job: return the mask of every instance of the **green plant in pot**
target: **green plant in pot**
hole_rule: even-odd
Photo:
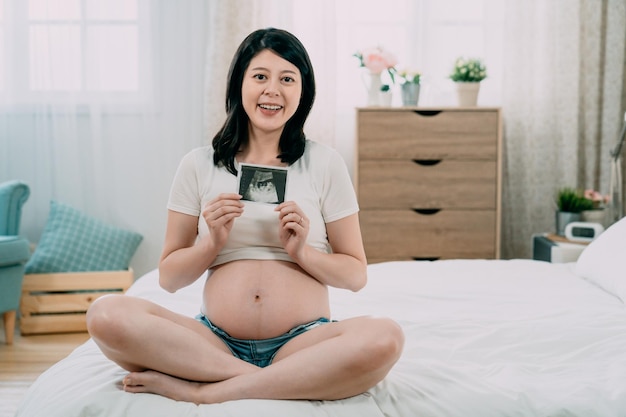
[[[593,209],[594,205],[593,201],[585,197],[584,193],[580,190],[566,186],[558,191],[556,199],[557,208],[556,215],[556,231],[558,235],[565,235],[565,228],[568,223],[581,220],[581,213],[584,211]]]
[[[450,79],[455,82],[479,82],[483,80],[487,77],[486,67],[480,58],[472,58],[458,57],[455,62],[452,71],[450,75]]]
[[[594,208],[594,202],[586,197],[582,191],[568,187],[560,189],[557,195],[557,205],[560,212],[580,213],[586,210],[590,210]]]
[[[403,70],[398,72],[398,76],[404,81],[401,86],[403,106],[417,106],[419,98],[421,76],[420,72],[413,70]]]
[[[456,59],[449,77],[455,83],[459,105],[463,107],[473,107],[477,105],[478,94],[480,87],[480,82],[487,77],[486,67],[481,59],[460,57]]]

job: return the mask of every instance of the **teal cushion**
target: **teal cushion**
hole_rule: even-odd
[[[25,267],[27,274],[36,273],[69,272],[119,270],[124,270],[129,268],[130,261],[142,239],[140,234],[111,226],[99,220],[89,216],[67,205],[52,201],[49,216],[40,240],[34,253]]]

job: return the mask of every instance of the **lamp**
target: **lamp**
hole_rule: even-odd
[[[624,115],[624,125],[618,138],[614,149],[610,151],[611,161],[610,194],[610,206],[609,219],[611,225],[621,219],[624,215],[624,206],[622,190],[623,178],[621,170],[621,155],[626,136],[626,112]]]

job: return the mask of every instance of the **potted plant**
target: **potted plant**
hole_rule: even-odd
[[[558,235],[565,235],[565,228],[567,224],[576,221],[580,221],[582,217],[581,213],[584,211],[593,209],[593,201],[585,197],[584,193],[580,190],[570,187],[563,187],[557,193],[556,202],[557,206],[556,217],[556,230]]]
[[[397,61],[396,57],[390,52],[381,47],[374,47],[361,50],[352,55],[358,59],[360,67],[365,68],[366,72],[364,75],[365,79],[364,81],[368,92],[368,106],[376,106],[380,105],[381,99],[381,88],[383,84],[381,78],[382,73],[386,72],[390,78],[391,84],[395,84],[395,77]]]
[[[585,194],[579,190],[569,187],[564,187],[558,191],[556,201],[559,212],[580,213],[585,210],[589,210],[593,209],[594,205],[593,201],[585,197]]]
[[[419,98],[420,87],[421,73],[417,71],[413,70],[403,70],[398,72],[398,76],[404,81],[401,86],[403,106],[417,106]]]
[[[457,90],[457,94],[460,106],[476,106],[477,102],[477,98],[480,86],[480,82],[487,77],[486,67],[480,58],[472,58],[458,57],[455,62],[449,78],[456,84]]]
[[[592,205],[592,210],[602,210],[606,204],[610,201],[610,195],[603,195],[598,191],[591,189],[586,189],[583,194],[586,199],[591,201]]]
[[[482,81],[487,77],[486,68],[480,59],[476,58],[468,58],[460,57],[456,59],[450,78],[455,82],[471,82],[476,83]]]
[[[608,204],[610,200],[610,195],[604,195],[593,189],[586,189],[583,194],[586,199],[591,202],[591,208],[588,208],[581,212],[581,221],[598,223],[605,227],[607,226],[607,218],[606,212],[604,209]]]

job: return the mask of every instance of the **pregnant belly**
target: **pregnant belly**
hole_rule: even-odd
[[[214,324],[224,330],[233,337],[244,339],[265,339],[278,336],[298,325],[323,317],[330,318],[330,313],[327,288],[302,270],[297,264],[289,262],[262,260],[239,260],[219,266],[212,273],[205,286],[203,312]]]

